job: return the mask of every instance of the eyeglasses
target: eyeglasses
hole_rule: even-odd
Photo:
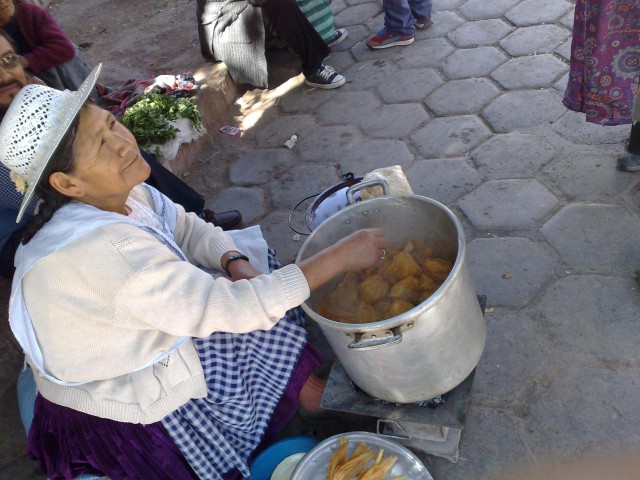
[[[20,63],[20,58],[16,53],[12,53],[7,55],[0,59],[0,67],[4,70],[13,69],[17,67]]]

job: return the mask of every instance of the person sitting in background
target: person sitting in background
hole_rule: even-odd
[[[224,62],[233,80],[238,83],[246,83],[263,88],[268,88],[268,73],[265,52],[265,36],[266,32],[281,39],[300,59],[307,85],[324,89],[335,89],[345,84],[345,78],[323,62],[330,52],[329,47],[309,22],[294,0],[197,0],[198,31],[202,56],[208,59]]]
[[[62,30],[51,14],[39,6],[17,0],[0,0],[0,28],[4,29],[13,41],[23,67],[36,75],[48,85],[61,90],[66,89],[76,90],[88,74],[90,70],[81,50],[76,47]]]
[[[198,218],[144,183],[150,169],[139,154],[135,138],[111,113],[85,102],[99,74],[99,65],[77,92],[62,92],[34,84],[20,90],[0,125],[0,161],[11,170],[16,188],[23,192],[18,221],[35,193],[43,202],[37,215],[28,223],[23,246],[18,250],[9,311],[10,324],[33,370],[38,390],[26,447],[49,479],[73,478],[86,473],[108,476],[111,480],[140,479],[169,480],[232,480],[250,476],[249,464],[253,455],[268,444],[295,412],[307,384],[320,360],[320,354],[308,343],[299,306],[311,292],[341,274],[380,265],[387,247],[383,229],[358,230],[305,260],[281,268],[261,236],[242,230],[230,235]],[[315,404],[302,406],[309,409],[320,408]]]
[[[207,221],[215,224],[226,230],[237,228],[242,222],[242,215],[236,210],[215,213],[203,208],[205,201],[203,197],[161,165],[152,155],[141,150],[141,153],[153,171],[147,182],[165,194],[175,202],[181,204],[187,211],[196,213]],[[11,186],[8,170],[0,164],[0,275],[10,279],[14,271],[13,260],[22,236],[24,225],[33,212],[36,203],[30,205],[24,220],[19,223],[14,222],[22,199]],[[38,78],[30,75],[24,70],[15,51],[11,38],[0,28],[0,120],[21,88],[29,84],[44,84]]]

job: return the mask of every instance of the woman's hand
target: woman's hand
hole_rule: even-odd
[[[349,271],[360,270],[374,266],[380,263],[388,246],[383,229],[364,229],[355,232],[309,258],[302,261],[298,264],[308,282],[310,290],[315,290],[336,276]]]
[[[231,274],[231,280],[236,281],[242,279],[250,279],[262,274],[254,268],[248,261],[242,260],[237,260],[229,265],[229,270]]]

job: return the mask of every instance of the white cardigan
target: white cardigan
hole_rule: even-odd
[[[202,368],[192,342],[188,341],[162,361],[138,371],[133,371],[161,352],[170,348],[180,336],[205,337],[215,331],[238,333],[271,328],[289,309],[302,303],[309,296],[309,286],[298,266],[290,265],[270,274],[236,282],[211,276],[193,265],[220,270],[220,256],[236,247],[227,234],[177,206],[177,220],[174,233],[175,241],[190,261],[182,261],[153,235],[131,224],[115,223],[92,230],[37,262],[26,274],[22,282],[23,295],[43,356],[46,370],[59,379],[69,382],[91,382],[76,386],[63,386],[48,380],[35,368],[34,373],[39,391],[48,400],[92,415],[130,423],[149,423],[157,421],[192,398],[205,397],[206,389]],[[138,186],[132,193],[132,198],[151,207],[151,198]]]

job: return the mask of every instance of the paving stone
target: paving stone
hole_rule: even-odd
[[[345,0],[332,0],[331,4],[331,8],[334,15],[334,16],[338,14],[344,10],[349,6]]]
[[[544,353],[534,333],[529,330],[524,322],[518,315],[510,313],[500,313],[496,312],[484,315],[487,325],[487,339],[484,351],[476,370],[476,375],[473,386],[473,395],[474,401],[483,404],[504,405],[517,404],[519,395],[528,385],[532,376],[543,368],[545,361]],[[477,291],[482,292],[483,285],[477,285]],[[488,297],[488,301],[491,305],[492,299]]]
[[[401,69],[423,68],[433,66],[437,64],[455,50],[445,39],[438,38],[417,42],[410,46],[411,50],[406,49],[402,50],[399,49],[394,57],[395,62]]]
[[[341,74],[355,63],[351,55],[348,51],[332,51],[329,56],[325,58],[324,63],[332,67]],[[347,77],[347,82],[351,82],[351,79]]]
[[[376,140],[346,148],[341,151],[341,156],[336,162],[339,166],[342,174],[352,172],[357,175],[363,175],[375,169],[392,165],[400,165],[405,171],[414,160],[414,156],[409,150],[404,141],[394,140]]]
[[[292,151],[286,148],[278,148],[280,149],[254,150],[232,164],[230,168],[230,180],[232,184],[247,186],[256,185],[260,185],[268,181],[280,176],[295,164],[295,156]]]
[[[376,114],[364,117],[359,122],[360,127],[368,138],[400,138],[407,137],[430,117],[419,103],[408,104],[384,105],[380,108],[376,110]]]
[[[365,21],[365,25],[370,35],[376,33],[381,30],[384,26],[384,13],[382,10],[380,13],[372,18]]]
[[[526,134],[512,133],[510,134],[496,135],[472,152],[472,156],[479,168],[481,173],[492,179],[532,177],[547,163],[552,160],[557,150],[541,136]]]
[[[466,21],[454,12],[433,12],[431,18],[433,23],[430,27],[423,29],[416,29],[415,36],[416,41],[420,41],[424,39],[436,38],[445,36],[449,32],[455,29],[460,25]]]
[[[336,156],[344,150],[358,144],[363,143],[364,139],[359,129],[354,126],[348,125],[341,125],[337,126],[322,126],[317,128],[310,137],[300,138],[298,144],[294,147],[294,151],[298,153],[303,161],[316,161],[320,162],[333,161],[337,160]]]
[[[314,111],[316,107],[329,101],[336,92],[331,90],[314,89],[301,87],[283,94],[278,104],[284,113],[307,113]]]
[[[555,82],[553,86],[560,94],[564,95],[564,93],[568,84],[569,75],[569,71],[567,73],[556,82]]]
[[[520,425],[520,421],[508,410],[477,405],[472,402],[470,406],[466,423],[460,443],[460,459],[456,465],[442,458],[420,455],[434,479],[458,480],[479,479],[489,479],[494,480],[501,478],[504,470],[515,465],[527,465],[534,462],[527,446],[522,439],[523,434]]]
[[[487,46],[495,44],[514,29],[501,20],[497,19],[491,19],[465,23],[454,31],[449,34],[448,36],[454,44],[461,48],[465,48],[477,46]]]
[[[577,144],[597,145],[604,144],[625,144],[629,138],[630,130],[629,125],[610,126],[606,126],[590,123],[585,121],[585,114],[571,111],[567,111],[562,117],[553,124],[553,129],[563,137]]]
[[[338,182],[340,178],[334,165],[300,165],[293,168],[280,178],[269,183],[269,191],[271,198],[271,203],[276,210],[293,208],[299,201],[311,194],[319,193]]]
[[[438,87],[445,82],[436,70],[429,68],[424,69],[420,69],[398,70],[386,80],[390,83],[383,83],[376,86],[377,93],[384,102],[389,104],[413,102],[419,102]]]
[[[414,193],[434,199],[446,205],[451,204],[461,196],[477,186],[481,181],[477,171],[471,167],[465,158],[448,158],[446,159],[434,159],[418,161],[405,172],[411,184]]]
[[[364,90],[373,88],[377,86],[382,85],[386,88],[394,84],[395,80],[400,77],[398,66],[388,59],[381,58],[376,60],[371,60],[354,64],[344,72],[345,77],[352,83],[349,88],[350,90]]]
[[[498,95],[500,91],[491,81],[485,78],[472,78],[470,79],[457,80],[447,82],[427,97],[425,101],[426,105],[439,116],[449,115],[470,114],[480,111],[487,103]]]
[[[458,49],[445,60],[438,65],[448,78],[453,79],[488,76],[493,71],[508,59],[501,51],[494,47],[479,47],[470,49]]]
[[[8,466],[0,471],[0,480],[46,480],[44,476],[40,472],[38,463],[30,459],[25,454]]]
[[[513,57],[535,54],[551,53],[565,40],[570,36],[570,32],[563,28],[556,25],[537,25],[517,29],[500,41],[500,45]]]
[[[453,10],[466,0],[433,0],[432,9],[433,12],[445,11],[449,11]]]
[[[561,160],[543,172],[543,177],[570,199],[600,199],[604,197],[621,195],[637,182],[637,178],[632,175],[618,171],[611,161],[612,154],[610,149],[605,150],[568,152],[561,155]],[[624,154],[624,147],[619,147],[618,151],[620,155]]]
[[[492,19],[501,17],[511,8],[517,4],[522,0],[494,0],[490,1],[482,0],[469,0],[464,5],[459,8],[459,12],[466,18],[469,20],[477,20]]]
[[[371,0],[346,0],[349,6],[354,6],[363,4],[368,3],[372,3]]]
[[[491,76],[504,87],[508,89],[532,89],[545,87],[550,85],[562,74],[568,70],[566,65],[551,54],[541,54],[515,58],[508,61],[496,69]]]
[[[570,30],[572,30],[574,21],[574,12],[572,8],[571,10],[564,15],[560,20],[560,23],[566,27]]]
[[[12,388],[6,390],[0,397],[0,405],[3,409],[3,414],[0,418],[0,432],[4,433],[0,437],[0,452],[4,453],[0,460],[0,468],[5,467],[16,461],[25,454],[26,436],[20,420],[15,383],[19,373],[19,365],[14,371],[14,380],[12,383]],[[10,435],[4,432],[17,432],[17,435]],[[17,359],[22,355],[16,355]]]
[[[455,156],[463,154],[474,148],[492,134],[477,116],[470,115],[451,117],[444,117],[433,119],[424,127],[413,134],[411,138],[420,153],[426,157],[449,156]]]
[[[637,371],[606,368],[596,368],[573,363],[562,365],[558,373],[540,385],[528,403],[530,413],[527,419],[527,427],[522,436],[537,457],[553,456],[566,458],[587,452],[604,448],[613,452],[618,452],[622,449],[632,449],[640,446],[640,424],[637,418],[637,399],[640,394],[640,379]]]
[[[570,275],[550,285],[529,314],[537,321],[537,326],[541,333],[550,339],[554,348],[570,356],[578,357],[579,363],[598,364],[612,368],[618,365],[623,365],[637,369],[640,363],[637,353],[638,344],[637,333],[638,318],[640,318],[639,286],[632,277],[594,275]],[[563,355],[557,360],[563,362]]]
[[[570,59],[571,51],[571,38],[569,38],[569,39],[562,43],[559,47],[555,49],[555,52],[567,61],[571,60]]]
[[[286,211],[275,211],[271,213],[260,222],[260,226],[264,237],[269,247],[276,250],[278,260],[284,264],[293,263],[306,237],[302,237],[291,230],[288,223],[289,210]],[[307,193],[300,196],[298,201],[309,194]],[[297,202],[287,207],[288,209],[293,208]]]
[[[364,20],[374,17],[379,14],[382,9],[381,4],[375,3],[364,3],[362,4],[353,6],[344,10],[334,17],[336,27],[347,27],[351,25],[357,25],[362,24]]]
[[[524,0],[510,10],[505,14],[506,18],[518,26],[525,26],[546,23],[552,23],[561,16],[567,13],[572,7],[571,3],[561,0]]]
[[[574,204],[565,207],[544,224],[541,231],[545,237],[558,252],[566,264],[581,271],[606,272],[634,272],[640,263],[640,251],[637,247],[637,240],[640,236],[640,221],[625,207],[610,205],[586,204]]]
[[[334,101],[325,104],[317,108],[316,111],[319,122],[325,124],[354,124],[361,118],[372,114],[381,104],[373,93],[364,91],[353,91],[345,90],[341,92],[335,92]]]
[[[510,230],[534,227],[537,221],[545,217],[559,203],[554,195],[536,180],[508,179],[510,180],[491,180],[483,184],[476,190],[466,195],[460,200],[459,205],[475,227],[483,229],[499,229]]]
[[[297,133],[301,136],[306,136],[315,129],[316,123],[313,117],[309,115],[291,115],[274,119],[258,128],[255,135],[258,147],[266,148],[271,147],[280,147],[293,133]]]
[[[523,128],[552,122],[558,119],[566,110],[555,94],[547,90],[532,90],[528,91],[517,91],[504,93],[483,110],[484,116],[496,131],[504,133]]]
[[[205,208],[210,209],[216,212],[225,211],[235,209],[240,211],[243,216],[243,223],[247,226],[267,213],[267,206],[263,190],[259,188],[232,187],[222,191],[205,203]]]
[[[524,306],[541,285],[553,276],[552,260],[539,245],[526,238],[512,237],[501,237],[499,238],[482,238],[473,240],[468,246],[468,264],[476,289],[487,297],[490,305]]]

